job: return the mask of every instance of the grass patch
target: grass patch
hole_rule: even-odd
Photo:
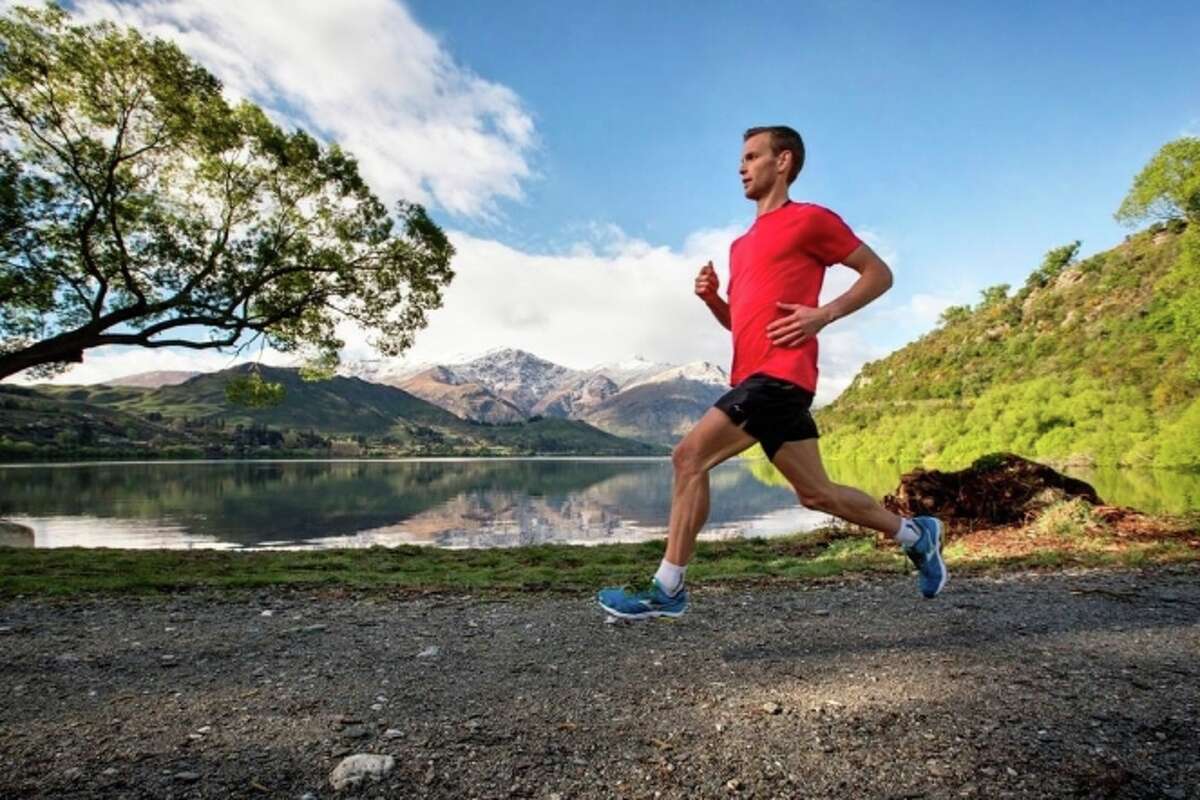
[[[507,593],[540,591],[586,594],[606,585],[644,586],[662,555],[663,541],[593,546],[549,545],[516,548],[448,550],[411,546],[305,551],[124,550],[97,548],[0,548],[0,597],[19,595],[73,596],[94,593],[144,594],[204,589],[249,589],[272,586],[303,588],[335,587],[423,592]],[[1093,567],[1132,567],[1200,561],[1200,533],[1195,525],[1164,524],[1127,536],[1094,517],[1084,520],[1077,509],[1066,507],[1044,516],[1029,528],[976,533],[948,542],[943,553],[952,573],[963,574],[1034,568]],[[701,543],[688,571],[689,585],[798,582],[856,574],[902,574],[912,568],[892,542],[846,528],[831,529],[783,537]]]
[[[1108,533],[1109,527],[1095,512],[1093,506],[1079,497],[1052,504],[1042,511],[1032,525],[1034,532],[1042,535],[1084,539]]]

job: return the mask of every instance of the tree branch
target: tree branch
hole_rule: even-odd
[[[124,281],[138,299],[137,306],[145,308],[148,300],[130,271],[128,253],[117,221],[118,211],[115,184],[115,173],[120,160],[120,155],[129,119],[130,109],[123,109],[106,176],[104,192],[108,200],[110,226],[119,250],[119,264]]]

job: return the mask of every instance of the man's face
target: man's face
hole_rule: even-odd
[[[777,181],[786,177],[779,171],[784,159],[782,153],[778,157],[772,153],[769,133],[759,133],[744,141],[739,173],[741,178],[745,195],[748,199],[756,199],[768,193]]]

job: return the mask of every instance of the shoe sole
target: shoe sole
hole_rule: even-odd
[[[606,612],[617,618],[631,620],[637,620],[658,617],[668,617],[673,618],[681,616],[686,611],[686,607],[678,611],[669,611],[653,610],[636,614],[632,614],[615,610],[598,601],[598,605]]]
[[[929,599],[936,597],[942,590],[948,579],[948,572],[941,554],[942,534],[942,523],[936,518],[932,518],[936,526],[935,532],[936,544],[934,554],[941,569],[941,580],[932,595],[924,595]]]

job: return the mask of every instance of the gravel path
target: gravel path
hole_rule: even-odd
[[[954,579],[938,601],[922,601],[911,578],[879,577],[803,586],[694,591],[691,611],[678,621],[608,624],[589,598],[538,595],[496,600],[452,596],[394,597],[383,594],[273,591],[71,601],[19,598],[0,605],[0,797],[525,797],[542,798],[679,797],[978,798],[1031,797],[1200,798],[1200,568],[1137,572],[1079,572]],[[342,758],[353,753],[391,754],[395,766],[380,780],[335,793],[328,778]]]

